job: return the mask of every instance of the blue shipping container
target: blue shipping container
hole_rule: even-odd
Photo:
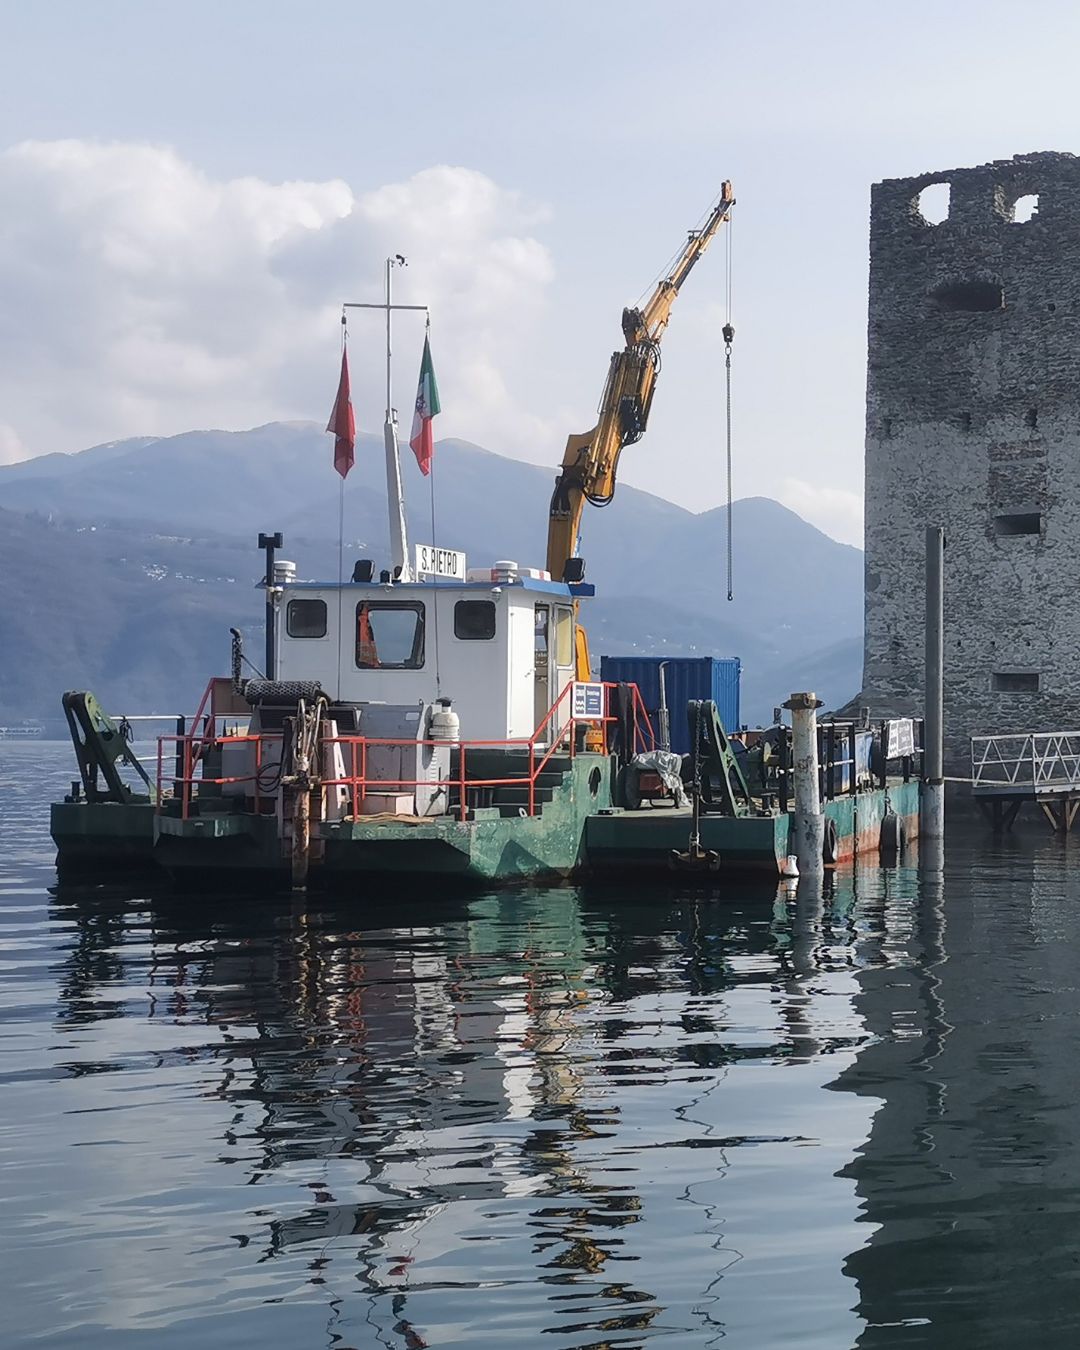
[[[716,705],[725,729],[732,732],[740,727],[740,694],[741,662],[739,658],[692,657],[621,657],[601,656],[600,680],[637,684],[656,733],[659,739],[660,665],[664,665],[665,688],[671,731],[671,749],[683,755],[690,752],[690,734],[687,715],[687,703],[692,699],[711,699]]]

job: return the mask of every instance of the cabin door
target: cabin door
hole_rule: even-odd
[[[534,728],[539,728],[544,721],[552,703],[551,654],[551,606],[539,603],[534,606]],[[542,738],[545,743],[550,739],[550,728],[546,728]]]
[[[556,606],[554,610],[554,631],[552,644],[553,682],[550,693],[552,702],[558,701],[575,678],[575,641],[573,608],[569,606]],[[571,703],[569,696],[561,702],[555,721],[557,731],[561,731],[571,716]]]

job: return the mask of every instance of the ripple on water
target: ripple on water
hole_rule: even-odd
[[[306,906],[104,888],[54,893],[45,805],[71,778],[63,746],[0,746],[0,1059],[3,1264],[12,1290],[7,1344],[73,1346],[550,1346],[773,1346],[1014,1344],[1023,1319],[1060,1345],[1076,1330],[1069,1280],[1076,1264],[1076,1099],[1068,1049],[1078,1025],[1076,883],[1060,849],[1044,840],[987,850],[958,842],[943,880],[907,869],[837,875],[826,895],[787,903],[762,892],[555,888],[418,906],[388,892]]]

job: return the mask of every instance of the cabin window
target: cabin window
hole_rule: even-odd
[[[460,600],[456,602],[454,610],[454,635],[457,639],[469,641],[484,641],[494,639],[496,632],[496,605],[494,601],[486,600]]]
[[[365,601],[360,602],[356,608],[356,666],[362,669],[418,669],[424,667],[425,607],[421,602]]]
[[[286,628],[288,636],[292,638],[324,638],[327,633],[327,605],[324,599],[298,598],[289,600],[286,613]]]
[[[556,667],[571,667],[574,663],[573,615],[569,608],[556,608],[555,646],[556,660]]]

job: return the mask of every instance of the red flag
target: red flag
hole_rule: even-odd
[[[349,373],[347,359],[347,348],[343,348],[340,381],[335,401],[326,430],[335,434],[334,467],[343,479],[353,466],[356,433],[354,412],[351,401]]]

